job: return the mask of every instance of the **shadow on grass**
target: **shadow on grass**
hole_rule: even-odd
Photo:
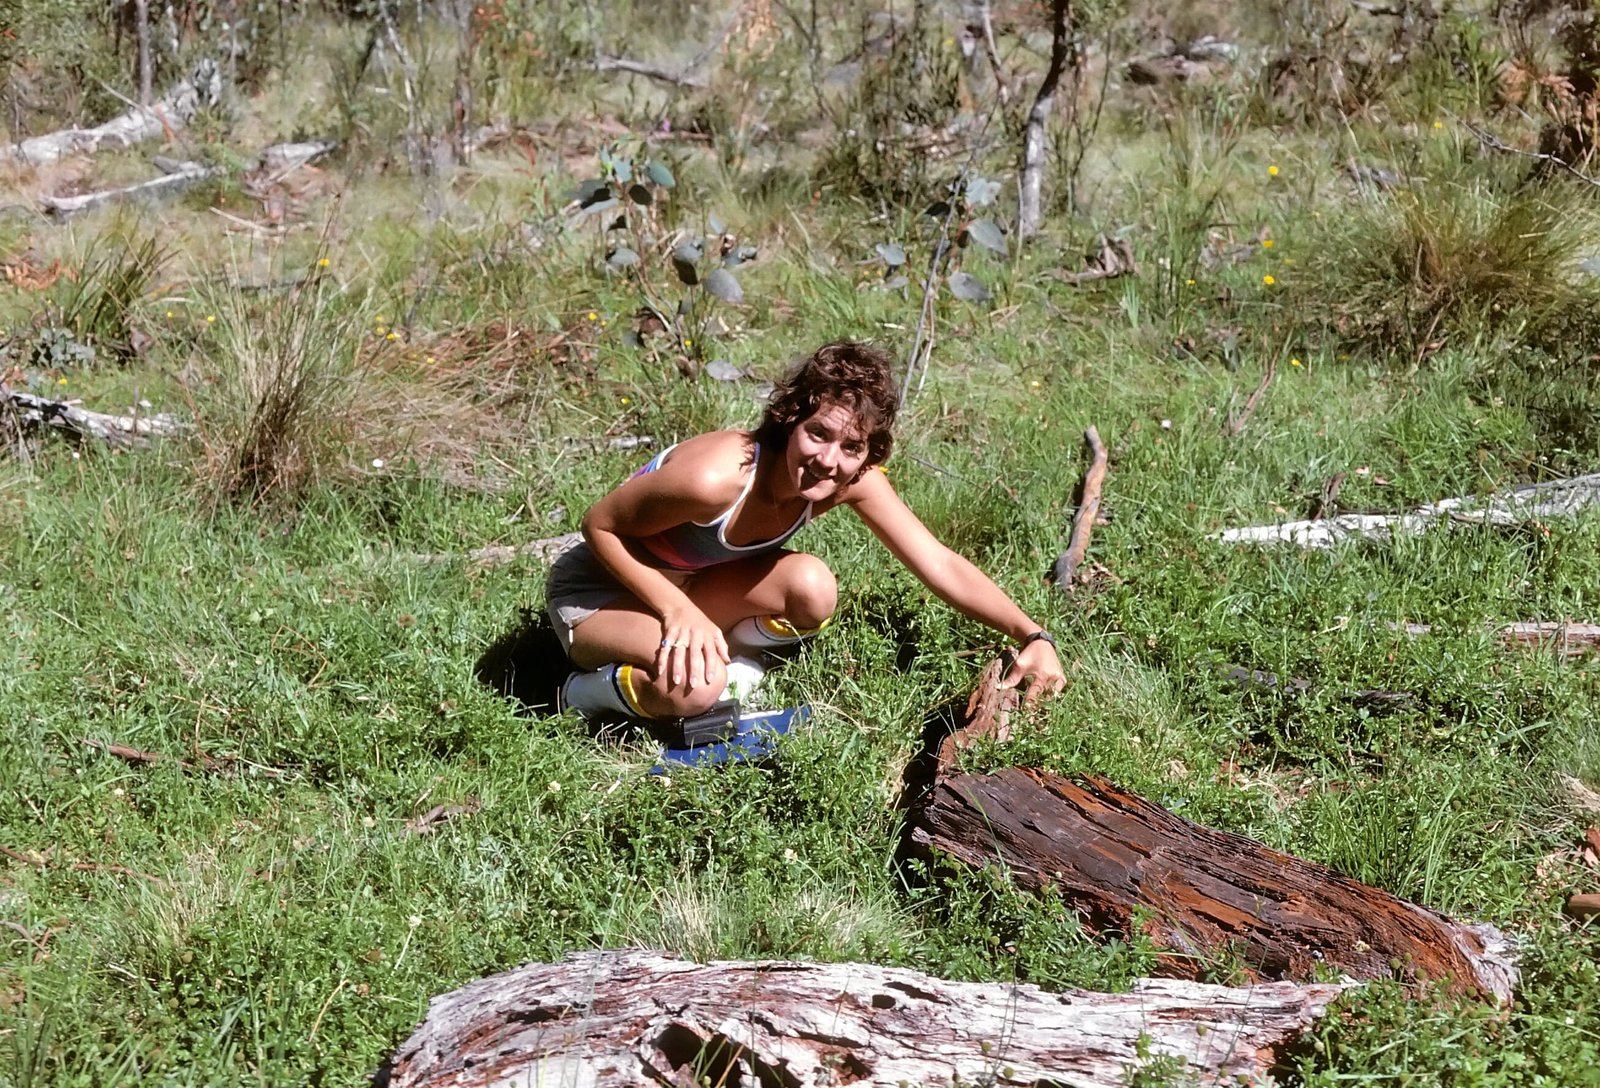
[[[495,640],[480,656],[473,669],[478,680],[515,703],[519,713],[527,715],[544,715],[557,713],[557,695],[572,666],[544,610],[525,608],[518,623]]]

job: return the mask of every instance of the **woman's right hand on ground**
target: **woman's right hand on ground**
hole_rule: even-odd
[[[662,617],[662,636],[656,659],[657,675],[669,677],[671,687],[684,686],[689,692],[705,685],[714,660],[726,665],[731,657],[723,631],[698,609],[690,605]]]

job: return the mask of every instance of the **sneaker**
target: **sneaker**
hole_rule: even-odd
[[[758,690],[767,672],[767,666],[754,658],[743,656],[736,656],[726,665],[727,685],[722,695],[723,700],[735,700],[742,704],[750,703]]]

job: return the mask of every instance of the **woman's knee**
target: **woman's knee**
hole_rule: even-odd
[[[837,604],[837,582],[831,570],[823,561],[809,554],[797,553],[786,558],[784,590],[785,602],[784,618],[796,627],[804,629],[819,627],[833,615]]]
[[[721,661],[713,659],[707,666],[704,681],[691,689],[685,684],[673,684],[661,677],[653,677],[649,682],[650,697],[645,702],[644,710],[652,717],[690,717],[706,712],[719,701],[727,683],[726,668]]]

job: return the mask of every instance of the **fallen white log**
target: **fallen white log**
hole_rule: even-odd
[[[17,144],[0,147],[0,163],[11,162],[37,166],[52,163],[73,152],[92,154],[106,147],[123,147],[177,131],[183,127],[205,106],[215,105],[221,95],[221,77],[215,61],[203,59],[189,78],[178,83],[151,107],[132,105],[129,111],[101,125],[86,129],[73,128],[23,140]]]
[[[1600,648],[1600,625],[1589,623],[1572,623],[1561,621],[1520,621],[1504,625],[1494,631],[1506,646],[1518,646],[1537,649],[1549,649],[1563,656],[1577,656]],[[1426,636],[1434,630],[1431,624],[1404,623],[1390,626],[1412,637]]]
[[[261,169],[273,171],[291,170],[333,151],[338,147],[337,141],[329,140],[281,143],[267,147],[259,153],[258,162]]]
[[[14,390],[0,382],[0,406],[9,405],[14,409],[23,424],[31,426],[47,426],[114,443],[142,443],[149,438],[176,435],[184,429],[182,422],[165,413],[116,415],[90,411],[67,402],[54,400]]]
[[[1347,539],[1389,540],[1396,535],[1419,534],[1436,525],[1514,525],[1557,517],[1569,517],[1600,501],[1600,473],[1518,487],[1484,497],[1466,496],[1449,498],[1400,514],[1358,514],[1230,529],[1211,536],[1226,543],[1291,543],[1304,548],[1325,549]]]
[[[390,1088],[475,1088],[546,1085],[604,1088],[643,1085],[754,1084],[783,1086],[937,1084],[1112,1086],[1128,1084],[1133,1072],[1154,1062],[1183,1065],[1174,1083],[1264,1083],[1280,1049],[1310,1026],[1345,987],[1339,984],[1272,983],[1236,988],[1172,980],[1139,980],[1133,993],[1047,992],[1030,985],[946,981],[907,969],[858,964],[724,961],[701,965],[649,951],[577,952],[558,965],[530,964],[432,999],[426,1019],[390,1060]]]
[[[105,190],[69,197],[41,196],[40,201],[51,214],[64,217],[94,208],[132,198],[151,199],[173,195],[199,182],[221,176],[227,171],[221,167],[208,167],[192,162],[179,163],[176,169],[160,177],[117,189]]]

